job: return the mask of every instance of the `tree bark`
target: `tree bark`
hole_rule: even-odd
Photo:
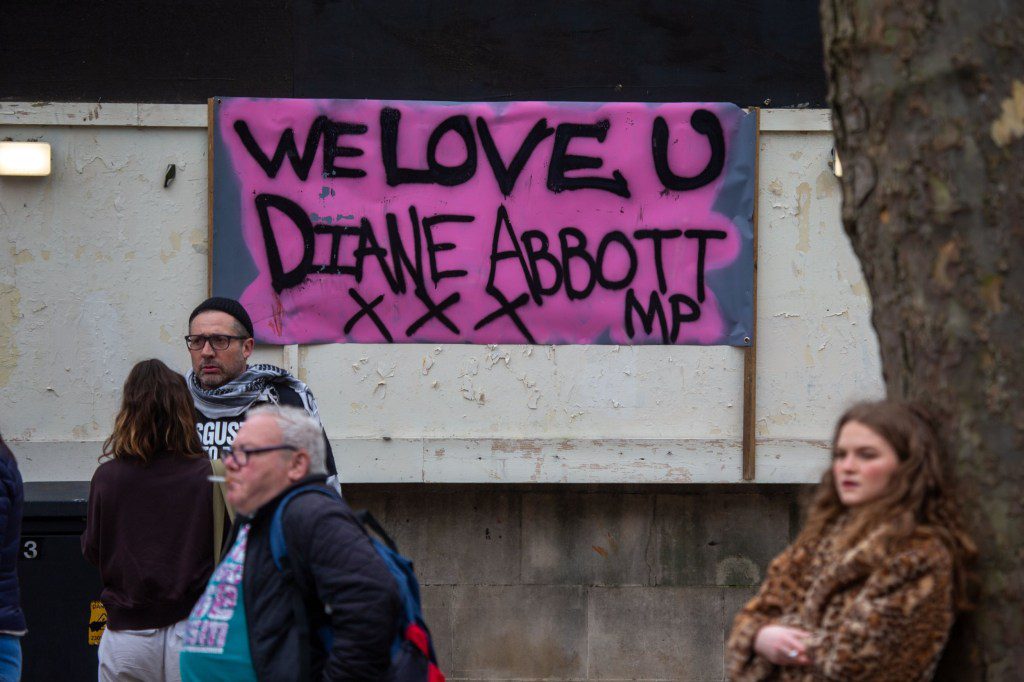
[[[981,590],[978,608],[959,622],[940,667],[940,678],[964,680],[1018,680],[1024,667],[1024,418],[1021,390],[1024,385],[1024,60],[1024,0],[821,0],[824,43],[837,150],[843,165],[843,223],[863,268],[873,301],[873,315],[889,397],[922,401],[940,416],[959,484],[965,516],[982,556],[978,568]]]

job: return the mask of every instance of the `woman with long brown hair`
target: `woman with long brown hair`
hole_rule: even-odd
[[[930,679],[957,612],[968,607],[968,568],[977,552],[961,521],[940,441],[930,417],[920,408],[906,403],[882,401],[855,405],[841,417],[835,429],[832,465],[825,473],[810,506],[805,527],[791,546],[772,562],[759,593],[737,614],[727,647],[728,674],[731,680],[788,680],[851,679],[908,681]]]
[[[100,569],[103,586],[101,598],[107,612],[107,626],[99,647],[99,680],[180,680],[178,660],[186,620],[193,605],[203,591],[214,566],[213,513],[213,490],[208,478],[212,471],[196,433],[193,402],[183,377],[155,358],[137,363],[128,374],[113,432],[104,443],[102,461],[93,476],[89,495],[87,525],[82,541],[83,556]]]

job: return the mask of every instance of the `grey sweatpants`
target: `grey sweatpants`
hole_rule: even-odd
[[[111,631],[106,628],[99,645],[99,655],[98,682],[181,682],[179,660],[187,619],[166,627],[157,629]]]

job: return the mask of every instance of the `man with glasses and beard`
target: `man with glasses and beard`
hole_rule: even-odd
[[[285,370],[270,364],[248,365],[247,361],[254,349],[253,326],[250,316],[238,301],[222,297],[211,297],[195,308],[189,317],[189,332],[185,339],[192,361],[192,369],[186,377],[197,413],[197,431],[202,445],[212,459],[216,459],[220,448],[231,445],[249,410],[259,405],[270,404],[300,408],[316,420],[320,420],[316,401],[308,386]],[[325,462],[329,485],[340,491],[336,465],[329,441],[324,432]]]
[[[192,611],[183,637],[180,667],[184,682],[280,680],[390,680],[391,647],[399,633],[399,614],[403,607],[397,583],[348,505],[326,489],[322,431],[318,422],[298,408],[266,406],[252,410],[232,445],[221,450],[226,470],[227,500],[238,513],[226,553]]]

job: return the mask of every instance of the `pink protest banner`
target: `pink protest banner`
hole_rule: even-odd
[[[727,103],[446,103],[403,101],[217,98],[214,102],[212,293],[240,299],[254,319],[257,340],[264,343],[401,342],[584,344],[750,344],[752,321],[755,116]]]

